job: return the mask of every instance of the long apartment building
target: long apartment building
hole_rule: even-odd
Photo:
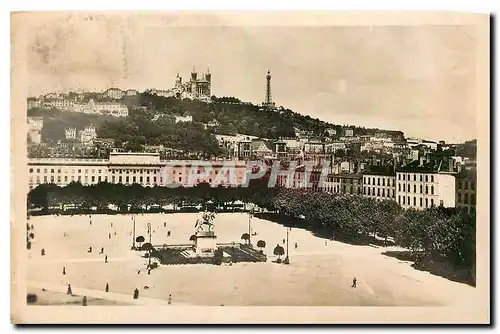
[[[416,161],[393,171],[375,171],[363,173],[363,196],[379,201],[388,199],[397,201],[400,206],[405,209],[414,209],[421,210],[435,206],[453,207],[457,206],[456,199],[456,172],[448,170],[439,170],[434,163],[423,165]]]
[[[192,186],[205,181],[213,186],[223,185],[236,186],[246,183],[247,170],[244,162],[234,161],[160,160],[160,153],[139,153],[111,152],[109,159],[75,159],[53,158],[35,158],[28,161],[29,188],[30,190],[41,184],[51,183],[60,186],[65,186],[72,182],[79,182],[86,186],[103,182],[129,185],[134,184],[139,184],[143,186]]]
[[[378,201],[385,200],[395,200],[396,196],[396,181],[395,172],[390,170],[383,170],[375,171],[363,173],[363,196],[374,199]]]
[[[322,190],[332,194],[340,194],[361,195],[363,190],[362,175],[360,174],[329,174],[326,179],[322,186]]]
[[[407,209],[411,208],[418,209],[423,209],[435,206],[456,207],[455,197],[456,198],[455,184],[456,180],[456,173],[452,171],[442,171],[436,168],[432,163],[429,165],[418,165],[418,161],[415,162],[399,169],[396,172],[396,200],[403,208]]]

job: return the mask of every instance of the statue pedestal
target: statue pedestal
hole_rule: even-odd
[[[216,242],[217,238],[214,232],[199,232],[196,234],[195,247],[195,252],[197,256],[207,256],[209,257],[214,256],[214,252],[217,248]]]

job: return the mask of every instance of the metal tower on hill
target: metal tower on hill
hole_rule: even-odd
[[[265,102],[262,103],[263,107],[270,108],[274,108],[275,106],[274,102],[272,101],[271,86],[271,75],[269,70],[268,70],[266,78],[266,93]]]

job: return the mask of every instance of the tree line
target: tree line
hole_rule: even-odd
[[[283,217],[292,217],[297,224],[297,218],[303,218],[303,224],[312,224],[317,229],[322,229],[328,235],[355,241],[365,237],[376,236],[386,241],[390,238],[393,244],[409,249],[413,253],[423,257],[443,256],[457,265],[472,267],[475,261],[476,215],[452,208],[435,207],[424,210],[403,210],[395,201],[387,200],[380,201],[355,195],[334,195],[287,188],[278,188],[271,197],[260,197],[261,202],[256,204],[272,209],[278,210]]]

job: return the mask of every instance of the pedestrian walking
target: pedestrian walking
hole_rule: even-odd
[[[138,299],[139,295],[139,291],[137,287],[134,291],[133,297],[134,299]]]
[[[104,249],[102,246],[99,254],[103,254],[104,250]]]
[[[41,250],[41,256],[45,256],[45,250],[43,247]]]
[[[167,237],[170,237],[171,233],[169,230],[167,233]]]
[[[168,299],[168,304],[171,305],[172,299],[172,297],[170,293]]]
[[[63,265],[62,274],[65,275],[66,275],[66,271],[64,266]]]
[[[357,284],[357,280],[355,276],[352,281],[352,287],[355,288],[356,288]]]
[[[105,292],[109,292],[109,285],[110,284],[106,283],[105,290]]]
[[[111,222],[110,226],[113,227],[113,222]]]
[[[295,244],[295,249],[299,248],[298,247],[297,241]]]
[[[109,239],[111,239],[111,233],[109,233],[108,236]]]
[[[106,254],[105,257],[105,263],[108,263],[108,258]]]
[[[325,241],[325,246],[327,246],[327,241]]]
[[[67,291],[67,295],[72,295],[72,289],[70,284],[68,284]]]
[[[164,227],[166,227],[166,222],[164,222]]]
[[[87,297],[85,296],[83,296],[82,302],[82,306],[87,306]]]
[[[282,243],[285,244],[285,239],[284,240],[283,238]]]

